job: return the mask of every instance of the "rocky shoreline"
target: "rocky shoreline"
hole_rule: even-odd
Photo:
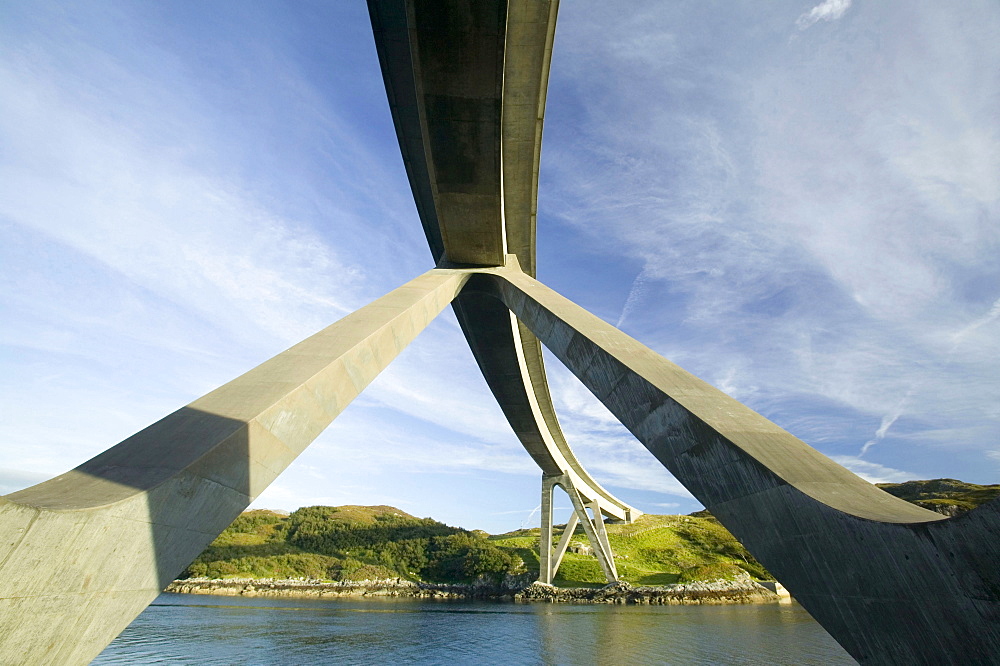
[[[731,581],[721,580],[662,586],[633,586],[624,582],[616,582],[600,588],[561,588],[532,581],[524,576],[516,577],[509,576],[498,584],[491,581],[480,580],[470,584],[443,584],[421,583],[400,579],[324,582],[314,580],[222,579],[193,578],[173,581],[164,591],[174,593],[253,597],[346,598],[370,598],[375,597],[500,600],[520,602],[635,604],[670,605],[701,604],[738,604],[775,603],[787,598],[743,575]]]
[[[590,603],[668,605],[707,605],[777,603],[787,598],[759,584],[748,576],[732,581],[726,580],[702,581],[664,586],[633,586],[625,582],[617,582],[598,589],[584,588],[560,588],[536,582],[516,594],[514,600],[519,601],[539,601],[557,603]]]

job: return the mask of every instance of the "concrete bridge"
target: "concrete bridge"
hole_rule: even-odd
[[[536,281],[535,277],[535,208],[544,102],[557,2],[544,0],[369,0],[373,31],[402,154],[435,268],[63,475],[0,499],[0,659],[5,663],[85,663],[94,657],[298,455],[438,313],[451,303],[481,369],[518,438],[543,472],[542,580],[551,580],[577,519],[589,533],[609,579],[616,577],[602,517],[629,521],[639,513],[601,487],[580,464],[558,425],[546,381],[540,346],[543,342],[706,507],[711,510],[857,660],[871,664],[985,664],[1000,656],[1000,501],[951,520],[894,498],[857,477],[767,420]],[[553,548],[551,494],[557,485],[568,493],[575,510],[565,537]]]

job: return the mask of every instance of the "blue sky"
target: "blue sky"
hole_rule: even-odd
[[[614,3],[563,0],[555,45],[542,158],[538,227],[539,279],[873,481],[950,476],[986,484],[1000,479],[1000,7],[994,2],[646,2]],[[0,26],[0,492],[11,492],[64,471],[431,267],[393,132],[364,2],[44,2],[6,3]],[[309,504],[392,504],[411,513],[496,532],[536,523],[540,474],[508,430],[449,311],[437,320],[261,497],[255,506],[290,509]],[[622,498],[654,513],[689,512],[699,505],[550,357],[553,392],[567,435],[588,470]]]

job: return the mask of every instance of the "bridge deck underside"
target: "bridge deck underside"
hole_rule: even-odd
[[[546,84],[557,2],[516,0],[468,3],[463,0],[371,0],[369,4],[378,52],[403,158],[429,247],[438,265],[501,266],[512,256],[523,270],[534,276],[536,191]],[[586,500],[600,499],[605,514],[626,521],[641,514],[600,486],[576,458],[560,427],[550,395],[540,344],[531,331],[512,320],[504,307],[471,294],[458,299],[453,307],[477,362],[519,440],[545,475],[571,474],[578,491]]]

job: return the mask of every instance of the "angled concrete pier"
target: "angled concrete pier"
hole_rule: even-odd
[[[0,499],[0,664],[68,664],[89,662],[191,562],[337,416],[458,293],[469,276],[462,271],[432,270],[61,476]]]
[[[771,422],[513,267],[480,272],[465,289],[490,294],[507,305],[681,483],[687,487],[854,657],[864,663],[909,664],[952,664],[995,663],[1000,647],[1000,500],[991,502],[959,518],[949,519],[889,495],[844,469]]]
[[[534,281],[535,198],[545,86],[556,11],[555,2],[508,1],[506,23],[488,28],[494,5],[459,1],[369,0],[384,77],[403,156],[431,251],[439,265],[477,265],[480,269],[455,304],[456,312],[483,373],[522,442],[544,470],[543,508],[554,482],[562,473],[560,455],[571,464],[564,487],[580,490],[581,503],[599,501],[602,514],[628,516],[577,464],[552,412],[537,342],[539,337],[675,476],[719,518],[857,660],[873,663],[986,663],[1000,655],[1000,501],[952,521],[883,493],[772,423]],[[477,165],[466,174],[493,173],[499,155],[501,180],[476,191],[491,193],[495,206],[475,219],[486,252],[473,253],[452,235],[448,209],[456,199],[434,196],[440,172],[455,173],[463,163]],[[456,143],[433,141],[424,128],[436,126],[440,105],[427,90],[442,91],[440,57],[447,57],[456,82],[449,95],[473,95],[483,109],[499,100],[500,130]],[[507,30],[507,39],[483,42],[505,50],[504,55],[465,57],[458,41],[451,54],[425,49],[424,42],[450,30],[492,35]],[[541,577],[551,579],[564,551],[543,528]],[[516,363],[497,302],[517,315],[510,331],[523,359]],[[497,82],[499,61],[505,62],[500,87],[484,86],[475,94],[456,83],[470,78]],[[495,254],[501,246],[508,252],[500,268]],[[591,542],[601,542],[595,523]],[[577,510],[570,522],[588,517]],[[531,411],[533,393],[540,408]]]
[[[446,305],[452,304],[477,362],[518,438],[543,472],[542,580],[552,580],[578,521],[583,523],[609,580],[618,576],[602,519],[631,520],[639,512],[599,485],[578,462],[557,421],[546,380],[540,345],[542,341],[696,497],[708,507],[858,661],[883,664],[996,664],[1000,649],[1000,500],[950,520],[883,493],[762,417],[535,280],[535,204],[546,83],[556,12],[554,0],[368,0],[373,30],[404,163],[436,268],[106,451],[78,468],[32,488],[0,498],[0,663],[87,663],[259,494]],[[553,545],[551,499],[556,486],[566,491],[575,509],[565,534]]]

